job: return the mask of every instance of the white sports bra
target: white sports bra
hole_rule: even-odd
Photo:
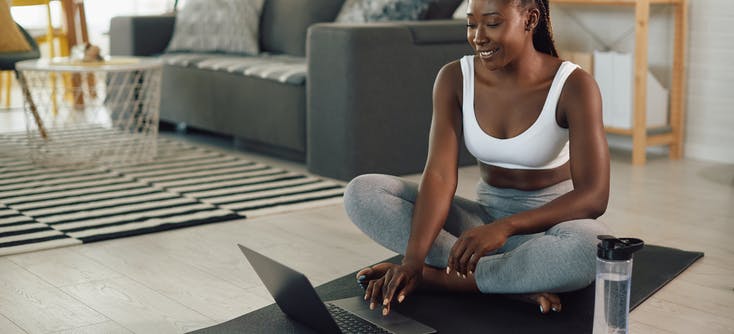
[[[463,124],[464,140],[469,152],[482,162],[486,164],[511,169],[551,169],[565,164],[569,159],[569,147],[568,130],[558,126],[556,119],[556,107],[565,81],[578,66],[568,61],[562,63],[553,80],[542,110],[535,122],[526,130],[517,136],[505,139],[495,138],[483,131],[477,121],[474,109],[474,55],[463,57],[460,61],[463,77]]]

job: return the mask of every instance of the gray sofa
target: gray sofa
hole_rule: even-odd
[[[344,0],[266,0],[261,19],[260,44],[263,55],[255,57],[218,54],[164,54],[173,31],[175,16],[132,16],[112,18],[110,32],[111,55],[158,56],[165,60],[162,88],[161,119],[231,136],[241,145],[249,149],[306,162],[311,172],[329,177],[346,180],[363,173],[388,173],[397,175],[420,172],[425,164],[431,115],[431,92],[435,76],[442,65],[471,52],[465,38],[464,24],[459,20],[439,20],[449,17],[460,0],[439,0],[429,11],[427,20],[419,21],[358,24],[333,23]],[[462,148],[460,165],[470,164],[476,161]]]

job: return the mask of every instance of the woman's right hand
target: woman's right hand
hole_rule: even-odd
[[[389,314],[391,303],[395,296],[399,303],[404,300],[408,294],[415,290],[422,279],[422,273],[423,265],[383,263],[380,263],[369,268],[366,268],[357,273],[357,281],[368,282],[365,293],[364,299],[370,302],[370,309],[374,309],[381,304],[383,305],[383,315]],[[365,277],[360,280],[361,275]]]

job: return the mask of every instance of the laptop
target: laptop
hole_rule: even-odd
[[[388,316],[383,316],[379,310],[371,310],[361,296],[330,301],[324,304],[307,278],[301,273],[269,258],[242,245],[238,245],[280,308],[286,315],[320,333],[384,333],[407,334],[423,334],[436,333],[436,330],[417,321],[400,314],[392,310]]]

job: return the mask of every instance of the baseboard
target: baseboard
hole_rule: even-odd
[[[236,137],[233,137],[233,144],[235,148],[250,151],[288,160],[290,161],[302,163],[306,161],[306,153],[286,148],[274,146],[269,144],[250,140]]]
[[[632,138],[629,136],[624,136],[611,134],[607,134],[607,138],[608,144],[610,148],[621,149],[629,151],[632,151],[633,148],[632,143]],[[663,155],[667,155],[669,150],[667,146],[652,146],[647,148],[646,152],[649,154]]]
[[[684,147],[684,156],[688,159],[730,164],[734,164],[734,150],[731,146],[721,145],[717,147],[713,147],[709,145],[686,143]],[[608,144],[610,148],[620,149],[628,151],[632,151],[632,137],[607,134]],[[647,154],[658,154],[667,155],[669,151],[668,146],[655,146],[647,148]]]

